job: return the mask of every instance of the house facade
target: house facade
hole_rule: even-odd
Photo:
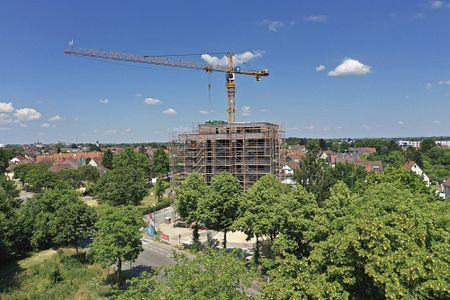
[[[413,172],[419,176],[421,177],[428,187],[430,186],[431,182],[429,178],[419,166],[413,161],[409,161],[405,163],[404,167],[405,169]]]

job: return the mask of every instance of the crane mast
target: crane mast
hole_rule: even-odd
[[[164,56],[152,56],[109,51],[95,49],[79,48],[72,45],[64,50],[65,54],[69,54],[97,58],[131,62],[173,67],[201,70],[208,72],[222,72],[226,74],[226,82],[228,102],[228,107],[227,111],[228,115],[228,123],[234,123],[236,110],[235,105],[235,96],[236,92],[235,77],[236,74],[254,76],[258,82],[261,78],[270,75],[267,69],[252,71],[248,71],[242,70],[238,67],[235,68],[233,64],[233,56],[231,50],[228,54],[228,65],[226,66],[208,64],[203,62],[176,59],[172,57]]]

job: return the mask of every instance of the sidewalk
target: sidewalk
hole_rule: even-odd
[[[158,231],[163,234],[160,234],[161,241],[176,246],[181,246],[183,242],[187,242],[192,240],[192,229],[188,228],[177,227],[173,227],[173,224],[167,224],[163,223],[158,225]],[[252,249],[254,245],[256,240],[252,239],[248,241],[246,239],[247,236],[242,232],[227,232],[227,248],[241,248]],[[200,230],[199,233],[201,242],[206,242],[208,233],[210,233],[210,238],[214,239],[222,243],[223,241],[223,233],[219,232],[219,233],[213,231],[207,230]],[[166,238],[169,240],[164,240]]]

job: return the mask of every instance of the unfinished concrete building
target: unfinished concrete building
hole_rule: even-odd
[[[249,188],[262,176],[270,173],[278,175],[281,167],[283,141],[284,135],[280,125],[266,122],[244,123],[235,123],[229,124],[222,122],[210,122],[200,125],[191,133],[179,134],[178,139],[171,148],[172,170],[174,177],[180,179],[192,172],[197,172],[203,175],[209,184],[213,176],[225,171],[229,172],[238,178],[244,190]]]

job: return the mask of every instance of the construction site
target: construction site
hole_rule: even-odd
[[[192,172],[201,173],[209,184],[213,176],[225,171],[230,173],[238,178],[244,190],[250,188],[258,179],[267,174],[279,175],[283,157],[283,146],[284,132],[279,124],[264,122],[250,122],[246,123],[236,122],[235,75],[242,75],[253,76],[258,82],[263,77],[269,76],[268,69],[251,70],[242,70],[240,66],[234,65],[242,62],[230,52],[224,53],[225,65],[216,64],[180,59],[174,59],[178,55],[157,56],[142,55],[75,47],[72,42],[65,52],[67,54],[111,60],[115,60],[163,66],[198,70],[202,70],[208,73],[216,72],[225,73],[228,104],[227,113],[227,123],[220,121],[207,122],[196,127],[189,133],[179,134],[174,140],[170,149],[171,165],[171,171],[173,182],[179,182]]]
[[[258,179],[267,174],[279,174],[283,155],[283,131],[280,125],[266,122],[240,123],[209,122],[205,124],[200,124],[190,133],[179,134],[171,147],[172,167],[172,173],[176,180],[181,180],[189,173],[196,172],[202,174],[209,184],[213,176],[225,171],[230,173],[238,178],[244,190],[250,188]]]

